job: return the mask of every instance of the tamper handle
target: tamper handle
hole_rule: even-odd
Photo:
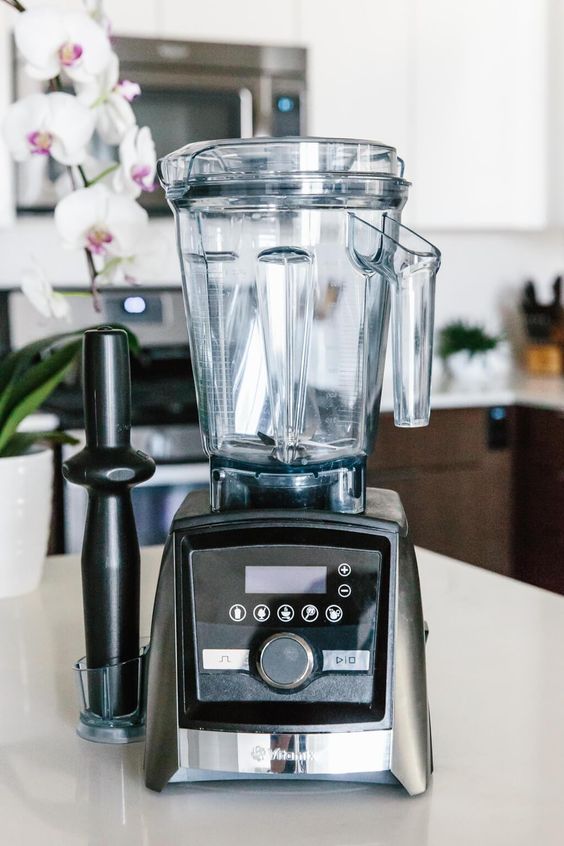
[[[131,420],[130,383],[128,337],[125,331],[102,327],[96,330],[85,331],[83,343],[83,375],[84,411],[86,443],[89,448],[106,448],[129,447]]]
[[[84,486],[88,492],[88,505],[82,552],[82,584],[87,668],[91,669],[120,664],[137,657],[139,653],[140,554],[131,498],[131,487],[153,476],[155,468],[153,460],[130,446],[131,414],[129,356],[127,335],[123,330],[104,328],[85,331],[83,346],[83,380],[86,447],[62,465],[64,476],[69,481]],[[123,714],[134,709],[137,695],[135,678],[125,676],[113,708],[115,712]],[[90,700],[96,700],[96,691],[90,690]]]

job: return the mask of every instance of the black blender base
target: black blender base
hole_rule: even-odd
[[[210,509],[207,492],[190,493],[176,514],[164,553],[153,617],[148,678],[145,777],[147,787],[160,791],[171,781],[259,778],[323,779],[382,783],[397,781],[412,795],[426,791],[432,768],[425,665],[425,635],[416,561],[400,499],[391,491],[367,489],[365,513],[356,515],[309,510],[270,509],[213,513]],[[253,616],[256,598],[244,599],[246,620],[211,619],[201,609],[230,606],[229,569],[240,575],[248,564],[306,566],[323,564],[341,574],[331,591],[344,579],[344,561],[351,561],[353,574],[364,569],[365,586],[374,593],[377,611],[372,645],[355,654],[355,660],[366,660],[365,673],[330,672],[324,652],[314,646],[315,668],[307,684],[276,690],[265,682],[256,663],[267,628]],[[290,624],[272,614],[268,632],[298,639],[313,633],[297,618]],[[355,621],[343,619],[343,628],[334,627],[326,607],[327,621],[319,619],[318,637],[350,636]],[[235,672],[218,672],[205,665],[204,651],[242,661]],[[249,648],[225,652],[223,639],[219,649],[203,650],[200,641],[205,637],[236,638],[239,648],[247,637]],[[302,597],[294,595],[290,603],[299,611]],[[363,611],[356,625],[359,630],[367,621]],[[333,660],[339,660],[341,652],[332,650]],[[353,689],[359,693],[355,698],[345,692]]]
[[[309,460],[306,466],[298,464],[286,465],[271,459],[270,463],[260,464],[227,459],[222,456],[212,456],[210,460],[211,480],[211,508],[215,512],[273,509],[310,509],[354,514],[363,512],[365,507],[365,490],[366,456],[354,456],[315,463]]]

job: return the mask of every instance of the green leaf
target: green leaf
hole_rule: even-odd
[[[49,396],[65,376],[81,349],[83,331],[64,333],[47,337],[34,342],[8,355],[0,365],[0,456],[23,419],[35,411]],[[140,346],[136,336],[125,327],[119,324],[111,324],[112,328],[123,329],[127,334],[130,351],[135,355],[139,354]]]
[[[45,432],[16,432],[10,439],[2,451],[1,457],[10,457],[25,454],[31,447],[37,444],[53,445],[58,444],[65,444],[74,445],[80,443],[77,439],[66,433],[61,431],[47,431]]]
[[[14,381],[32,365],[37,356],[44,354],[51,348],[60,344],[64,341],[72,337],[76,338],[80,333],[74,332],[65,333],[49,336],[29,344],[20,349],[8,354],[0,364],[0,413],[5,391],[9,388],[10,383]]]
[[[30,366],[39,355],[44,355],[51,349],[72,338],[82,337],[84,331],[55,334],[38,340],[8,354],[0,364],[0,400],[16,370],[23,373]],[[130,351],[135,355],[139,353],[140,347],[137,337],[126,327],[120,324],[109,324],[111,328],[122,329],[127,333]],[[94,326],[89,328],[94,329],[99,327]]]
[[[64,377],[81,347],[81,339],[64,346],[39,364],[29,370],[12,389],[9,402],[0,421],[0,455],[10,439],[15,433],[22,420],[37,409],[51,393]]]

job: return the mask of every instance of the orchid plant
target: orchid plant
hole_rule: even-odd
[[[98,288],[110,282],[137,282],[154,249],[146,212],[136,201],[142,191],[152,191],[155,185],[156,155],[150,128],[137,126],[131,103],[142,92],[137,83],[119,78],[119,60],[112,48],[109,35],[110,27],[99,0],[84,0],[84,8],[71,11],[39,6],[28,10],[18,0],[1,0],[18,12],[14,32],[16,46],[24,59],[29,76],[46,82],[46,92],[28,95],[8,106],[3,123],[3,134],[14,161],[21,162],[37,156],[50,157],[68,168],[70,192],[59,201],[55,210],[55,224],[65,248],[83,250],[86,258],[94,304],[98,310]],[[63,317],[68,308],[66,300],[53,292],[42,269],[36,264],[25,275],[23,287],[45,316]],[[96,133],[107,144],[117,147],[119,160],[108,164],[91,158],[89,145]]]

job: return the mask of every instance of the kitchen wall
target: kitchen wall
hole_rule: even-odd
[[[546,296],[556,273],[564,271],[564,233],[558,230],[534,232],[462,232],[424,230],[423,234],[440,247],[443,257],[437,288],[436,324],[439,328],[447,321],[460,317],[483,322],[492,330],[505,329],[519,346],[521,335],[517,304],[524,281],[530,277],[539,281],[539,290]],[[21,272],[31,257],[36,258],[45,269],[53,283],[64,286],[85,284],[86,275],[83,254],[62,249],[55,232],[52,219],[30,217],[0,230],[0,287],[10,287],[18,284]],[[163,244],[163,260],[158,273],[150,282],[160,284],[180,283],[179,271],[172,220],[162,219],[151,224],[161,237]]]
[[[417,219],[417,228],[439,246],[443,253],[443,266],[438,280],[436,321],[438,326],[455,317],[484,321],[492,330],[506,325],[514,335],[516,326],[515,314],[521,286],[531,276],[541,283],[540,290],[548,294],[549,285],[557,273],[564,270],[564,229],[539,227],[500,231],[494,228],[478,231],[471,228],[442,230],[427,228],[424,220]],[[76,285],[85,282],[84,258],[80,253],[66,252],[60,247],[51,218],[10,218],[10,170],[0,143],[0,288],[17,285],[22,271],[32,255],[39,260],[54,284]],[[326,51],[324,46],[315,45],[308,33],[308,17],[312,0],[305,0],[300,41],[312,49],[310,109],[316,110],[310,127],[317,134],[338,110],[338,97],[347,102],[347,89],[361,90],[360,80],[353,86],[343,83],[343,74],[355,72],[353,63],[335,69],[332,91],[329,97],[322,85],[332,85],[327,79]],[[405,120],[405,112],[393,112],[394,97],[385,100],[386,110],[381,141],[400,144],[408,164],[417,160],[417,141]],[[165,253],[157,276],[149,281],[159,283],[180,282],[171,220],[154,221],[152,225],[162,236]],[[9,96],[8,23],[12,17],[11,10],[0,8],[0,113]],[[409,14],[411,0],[404,0],[392,6],[374,0],[375,6],[354,2],[367,14],[369,9],[378,6],[380,15],[389,18],[386,25],[398,33],[402,19],[395,17]],[[413,76],[403,73],[400,90],[413,84]],[[380,44],[381,61],[389,68],[390,58]],[[413,189],[412,207],[417,209],[417,177]],[[109,14],[122,4],[107,2]],[[343,120],[342,135],[347,135],[348,120]],[[399,81],[402,67],[397,67],[393,73]],[[363,109],[364,100],[358,99],[358,110]],[[553,110],[564,119],[564,109]],[[429,0],[432,6],[440,6],[439,0]],[[317,27],[319,15],[310,25]],[[522,6],[530,4],[531,0],[523,0]],[[328,30],[324,38],[333,37]],[[339,35],[340,23],[334,34]]]
[[[539,232],[464,232],[426,231],[425,234],[442,250],[443,262],[437,282],[436,326],[440,327],[446,322],[456,317],[483,322],[492,330],[504,329],[518,346],[522,341],[522,331],[517,308],[524,281],[532,277],[539,282],[538,289],[542,296],[548,297],[555,275],[564,271],[564,234],[559,229]]]

